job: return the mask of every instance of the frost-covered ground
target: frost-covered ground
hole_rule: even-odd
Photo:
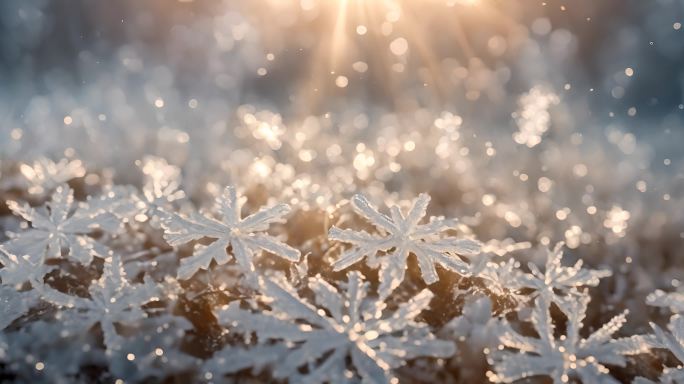
[[[66,2],[16,1],[0,2],[0,381],[25,383],[260,382],[476,383],[481,382],[684,383],[684,169],[683,165],[684,3],[678,0],[504,2],[489,0],[278,0]]]

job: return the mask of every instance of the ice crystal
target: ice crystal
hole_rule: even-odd
[[[657,290],[646,297],[646,302],[650,305],[660,307],[666,307],[670,309],[673,313],[684,313],[684,292],[671,292],[667,293],[661,290]]]
[[[328,235],[330,239],[350,244],[351,248],[343,252],[339,259],[333,263],[334,271],[340,271],[366,258],[369,266],[376,266],[376,258],[379,258],[380,272],[380,285],[379,292],[381,297],[387,297],[404,279],[409,253],[416,256],[423,280],[427,284],[434,284],[439,278],[435,267],[436,263],[449,270],[465,274],[469,274],[469,264],[462,260],[460,256],[472,256],[480,251],[480,242],[468,239],[459,239],[452,236],[440,236],[443,232],[455,228],[455,221],[442,218],[431,218],[427,224],[419,224],[425,215],[430,198],[428,194],[420,194],[407,214],[403,214],[397,205],[390,208],[391,217],[381,213],[362,195],[355,195],[351,201],[356,212],[378,229],[379,234],[375,235],[362,231],[332,227]]]
[[[26,314],[34,306],[37,301],[38,297],[34,291],[18,291],[11,287],[0,285],[0,302],[1,306],[0,313],[0,330],[4,329],[17,319]]]
[[[536,297],[531,319],[537,338],[530,337],[517,332],[506,321],[500,339],[503,350],[493,352],[494,372],[488,372],[490,381],[507,383],[534,376],[548,376],[556,383],[567,383],[570,379],[579,380],[584,383],[619,383],[610,374],[606,365],[626,366],[625,356],[647,352],[649,347],[644,339],[638,336],[614,339],[613,335],[626,323],[627,310],[616,316],[586,338],[581,338],[580,333],[586,314],[587,305],[590,299],[586,294],[576,294],[577,299],[569,303],[565,335],[556,338],[554,325],[550,311],[550,300],[545,296]]]
[[[436,339],[427,325],[415,319],[430,305],[433,294],[427,289],[420,292],[407,303],[400,304],[394,312],[386,311],[384,301],[368,296],[368,285],[357,272],[349,272],[344,293],[320,278],[310,279],[308,287],[315,295],[315,304],[303,298],[285,281],[276,282],[268,279],[261,280],[263,298],[271,309],[260,312],[255,312],[241,308],[237,301],[217,313],[220,323],[231,329],[248,335],[254,333],[258,341],[259,355],[273,357],[273,362],[257,358],[257,363],[271,366],[274,378],[287,379],[293,382],[347,382],[352,379],[350,367],[366,382],[387,383],[393,378],[392,370],[404,365],[406,361],[420,356],[447,357],[454,353],[454,344]],[[214,357],[211,366],[223,375],[244,368],[243,364],[235,363],[249,360],[230,349]],[[216,359],[221,359],[226,365],[219,364]]]
[[[611,276],[612,272],[609,270],[592,270],[583,268],[583,262],[580,258],[572,267],[566,267],[562,265],[563,252],[562,248],[564,244],[562,242],[555,245],[554,250],[546,250],[547,256],[544,272],[541,272],[537,266],[533,263],[528,264],[532,274],[524,274],[519,277],[519,286],[530,288],[535,290],[534,294],[544,297],[547,301],[552,302],[559,306],[562,310],[566,310],[567,305],[578,299],[572,293],[577,293],[577,289],[587,286],[595,286],[599,284],[601,278]]]
[[[650,324],[655,333],[653,348],[662,348],[670,351],[681,364],[684,364],[684,317],[678,314],[671,316],[668,326],[669,332],[664,331],[663,329],[653,323]],[[684,382],[684,368],[680,365],[672,368],[669,367],[664,369],[660,381],[661,383],[674,384]]]
[[[42,284],[45,275],[55,268],[54,266],[46,265],[41,262],[35,262],[27,255],[19,257],[7,252],[0,245],[0,261],[4,267],[0,271],[0,279],[3,285],[9,285],[20,286],[26,283],[30,283],[34,286],[38,286]]]
[[[85,168],[81,160],[75,159],[76,160],[61,159],[58,163],[44,157],[42,157],[33,162],[33,165],[23,164],[20,167],[20,172],[24,177],[28,185],[27,189],[29,193],[37,195],[42,195],[51,191],[60,185],[75,178],[83,177],[85,174]]]
[[[208,246],[197,245],[192,256],[182,259],[178,272],[178,278],[185,280],[191,277],[200,269],[208,269],[213,260],[219,265],[226,264],[233,256],[244,272],[250,274],[254,272],[255,268],[252,260],[257,252],[261,250],[269,252],[290,261],[295,262],[299,260],[300,252],[266,233],[270,224],[282,219],[291,209],[287,204],[280,204],[264,209],[241,219],[241,203],[238,198],[235,188],[230,186],[225,188],[222,195],[216,199],[216,210],[221,214],[222,222],[209,216],[195,213],[189,217],[184,217],[174,213],[166,216],[162,224],[164,228],[164,237],[170,245],[176,246],[204,238],[217,239]],[[225,250],[229,245],[232,250],[232,255]]]
[[[134,326],[139,321],[147,317],[146,311],[142,308],[145,304],[159,300],[157,285],[147,278],[143,284],[131,284],[126,277],[120,257],[116,254],[106,260],[103,274],[99,280],[93,281],[89,288],[89,297],[83,297],[71,295],[61,292],[47,285],[43,285],[40,289],[42,299],[62,309],[59,317],[72,332],[79,332],[85,329],[89,329],[98,323],[103,331],[104,342],[108,349],[120,349],[122,339],[114,326],[118,324]]]
[[[75,204],[72,189],[65,184],[56,188],[50,200],[45,207],[33,208],[26,204],[21,204],[15,201],[8,201],[8,206],[13,212],[31,224],[31,228],[25,231],[11,235],[10,240],[3,244],[3,248],[9,253],[20,257],[27,256],[32,263],[40,264],[47,259],[62,257],[62,248],[68,249],[67,257],[82,264],[89,264],[94,256],[105,257],[108,251],[106,247],[89,235],[98,230],[113,230],[119,227],[119,223],[114,216],[105,211],[89,209]]]
[[[513,259],[509,259],[508,261],[499,263],[488,261],[478,273],[478,276],[486,281],[486,288],[495,294],[501,296],[513,297],[517,302],[523,302],[527,298],[519,293],[519,289],[523,287],[520,281],[523,275],[520,269],[520,263]]]

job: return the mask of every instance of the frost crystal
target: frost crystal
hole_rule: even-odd
[[[136,325],[134,323],[148,317],[142,306],[150,302],[158,300],[158,289],[152,281],[147,280],[142,284],[130,284],[126,277],[121,260],[117,254],[106,260],[104,271],[100,279],[91,284],[88,298],[69,295],[45,285],[40,288],[43,300],[62,308],[61,319],[65,322],[65,326],[76,332],[80,332],[99,323],[104,335],[104,342],[108,349],[116,349],[120,347],[121,339],[114,324]]]
[[[465,274],[469,274],[469,264],[463,261],[460,256],[477,254],[480,249],[480,243],[472,240],[447,237],[440,238],[441,233],[454,227],[455,221],[432,217],[428,224],[418,224],[425,215],[430,198],[427,194],[420,194],[405,217],[397,205],[390,208],[391,217],[381,213],[371,205],[363,195],[355,195],[352,199],[352,204],[356,212],[377,228],[380,234],[372,235],[364,231],[357,231],[332,227],[328,235],[330,239],[352,244],[351,248],[345,251],[334,264],[334,271],[340,271],[360,261],[365,257],[369,266],[376,267],[376,258],[380,252],[380,285],[379,292],[381,297],[387,297],[404,279],[408,255],[413,253],[417,258],[422,277],[426,284],[434,284],[439,278],[434,264],[439,264],[449,270]]]
[[[27,313],[37,300],[37,296],[34,291],[18,291],[11,287],[0,285],[0,330],[4,329],[14,321]]]
[[[264,298],[271,309],[258,313],[243,309],[236,301],[217,313],[220,323],[243,334],[255,334],[258,341],[259,355],[273,357],[272,362],[257,360],[260,364],[273,366],[273,377],[296,382],[314,383],[323,382],[349,382],[352,378],[351,367],[365,382],[378,383],[388,383],[393,377],[392,370],[404,365],[406,361],[420,356],[449,357],[456,350],[452,343],[436,339],[426,324],[417,321],[416,317],[429,306],[433,294],[427,289],[419,293],[410,301],[400,305],[392,314],[384,310],[385,303],[374,298],[367,298],[368,283],[364,283],[360,274],[350,271],[344,294],[339,292],[336,288],[319,278],[310,280],[308,287],[315,295],[316,306],[304,299],[286,282],[276,282],[265,279],[261,281]],[[212,361],[211,366],[221,374],[230,373],[243,368],[243,364],[236,364],[235,359],[241,361],[246,358],[233,355],[234,350],[230,348],[225,352],[219,353]],[[216,359],[222,359],[227,365],[218,364]],[[282,353],[285,348],[290,351]]]
[[[554,334],[554,326],[550,312],[550,301],[544,296],[539,296],[536,300],[532,315],[532,322],[538,338],[529,337],[514,331],[508,323],[504,323],[504,330],[500,339],[502,347],[511,349],[493,352],[495,372],[488,372],[489,379],[494,382],[510,383],[520,379],[535,376],[549,376],[555,384],[566,383],[571,379],[579,380],[584,383],[619,383],[610,374],[605,365],[625,366],[626,361],[624,356],[648,351],[648,345],[642,337],[636,336],[625,338],[613,339],[613,334],[617,332],[626,321],[626,311],[612,319],[586,338],[581,338],[579,333],[585,317],[589,296],[577,294],[577,300],[570,302],[566,328],[566,334],[557,339]]]
[[[673,292],[667,293],[661,290],[657,290],[646,297],[646,302],[650,305],[660,307],[667,307],[674,313],[684,313],[684,292]]]
[[[20,286],[27,282],[35,286],[43,285],[43,277],[56,267],[46,265],[41,262],[33,262],[28,255],[18,257],[7,252],[0,245],[0,261],[4,267],[0,271],[0,278],[3,285],[7,285]]]
[[[146,156],[139,165],[145,177],[145,181],[143,187],[143,194],[147,203],[153,206],[158,206],[162,207],[185,196],[184,192],[180,189],[181,170],[177,167],[169,164],[165,159],[153,156]]]
[[[670,333],[666,332],[656,325],[651,322],[651,326],[655,333],[655,341],[653,347],[666,349],[671,352],[680,363],[684,363],[684,317],[678,314],[671,317],[668,327]],[[675,368],[665,368],[663,374],[660,378],[660,383],[679,383],[684,382],[684,369],[681,365]]]
[[[178,272],[178,278],[184,280],[189,279],[200,269],[208,269],[213,259],[221,266],[231,260],[231,255],[225,250],[229,245],[232,249],[232,255],[237,261],[244,273],[252,274],[255,270],[252,260],[256,251],[262,250],[272,253],[287,260],[294,262],[299,260],[300,252],[265,233],[270,224],[281,219],[290,211],[290,207],[284,203],[268,208],[264,208],[257,212],[244,218],[240,218],[241,206],[234,187],[226,187],[222,195],[216,199],[216,207],[222,216],[222,221],[198,214],[194,214],[186,218],[174,213],[166,216],[163,221],[164,237],[170,245],[176,246],[204,238],[212,238],[216,240],[208,246],[196,245],[194,256],[182,259]]]
[[[42,195],[51,191],[60,185],[72,179],[85,176],[85,169],[81,160],[73,160],[63,159],[56,163],[48,158],[42,157],[33,162],[33,165],[23,164],[20,167],[20,171],[28,183],[28,192],[37,195]]]
[[[119,227],[118,221],[110,214],[103,211],[90,209],[80,206],[73,209],[74,205],[73,191],[66,185],[57,187],[46,207],[33,208],[26,204],[20,204],[14,201],[8,201],[9,208],[17,215],[31,223],[31,228],[23,232],[11,235],[11,239],[2,246],[10,254],[18,256],[27,256],[30,261],[37,264],[42,263],[46,259],[62,257],[62,248],[68,249],[68,257],[82,264],[89,264],[94,256],[105,257],[107,253],[107,248],[88,235],[99,229],[106,230],[113,230]]]
[[[531,263],[528,264],[532,274],[525,274],[521,276],[519,282],[520,286],[535,289],[535,294],[544,297],[547,301],[555,303],[561,309],[566,311],[567,304],[578,299],[573,297],[573,293],[577,293],[577,288],[588,286],[595,286],[599,284],[601,278],[607,277],[612,275],[611,270],[591,270],[582,268],[583,262],[580,258],[573,267],[564,267],[561,263],[563,255],[562,248],[564,244],[561,242],[554,247],[553,251],[547,250],[547,257],[545,271],[542,273],[535,264]]]

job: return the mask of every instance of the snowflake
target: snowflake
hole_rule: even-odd
[[[198,213],[186,218],[174,213],[166,216],[162,222],[164,229],[164,237],[170,245],[176,246],[207,237],[217,240],[207,246],[197,245],[193,256],[182,259],[178,272],[178,278],[184,280],[189,279],[200,269],[208,269],[213,259],[221,266],[231,260],[231,255],[226,252],[226,248],[230,245],[232,249],[232,255],[237,261],[243,272],[252,274],[255,270],[252,260],[256,251],[263,250],[272,253],[292,262],[299,261],[300,252],[265,233],[271,223],[279,220],[291,210],[287,204],[279,204],[269,208],[265,208],[243,219],[240,218],[241,205],[239,201],[234,187],[226,187],[222,195],[216,199],[217,210],[222,214],[222,222]]]
[[[20,171],[28,184],[28,193],[35,195],[42,195],[51,191],[60,185],[75,178],[79,178],[84,176],[86,171],[81,160],[76,159],[74,160],[62,159],[57,163],[47,158],[42,157],[33,162],[33,165],[25,164],[21,164]]]
[[[527,301],[525,296],[521,295],[518,291],[522,286],[520,282],[521,277],[520,266],[519,262],[511,258],[507,261],[498,263],[489,261],[485,265],[477,275],[481,278],[485,280],[486,288],[497,296],[508,297],[512,298],[518,303]]]
[[[650,324],[655,333],[654,343],[652,343],[654,348],[661,348],[666,349],[671,352],[680,363],[684,363],[684,317],[678,314],[671,316],[668,326],[669,334],[653,323]],[[681,365],[675,368],[665,368],[660,379],[660,383],[679,383],[684,382],[684,369]]]
[[[260,365],[274,365],[272,375],[278,379],[287,379],[292,382],[349,382],[353,377],[348,361],[364,381],[375,383],[386,383],[393,379],[392,370],[401,366],[408,360],[422,356],[439,357],[449,357],[456,351],[453,343],[436,339],[426,324],[416,321],[416,317],[428,307],[433,295],[429,290],[425,289],[408,302],[400,305],[393,313],[386,313],[384,303],[374,298],[367,298],[368,286],[358,272],[349,272],[344,294],[319,277],[309,281],[308,287],[315,295],[316,306],[300,297],[286,281],[278,283],[265,279],[261,279],[263,298],[272,309],[258,313],[242,309],[236,301],[217,313],[218,321],[230,329],[248,335],[255,334],[261,354],[275,357],[271,362],[260,359]],[[245,365],[234,362],[249,360],[235,355],[235,348],[230,348],[216,355],[210,364],[222,374],[234,372]]]
[[[109,349],[118,349],[121,344],[121,338],[117,332],[115,324],[135,325],[134,323],[147,317],[147,313],[141,307],[149,302],[158,301],[158,290],[156,284],[147,278],[143,284],[130,284],[126,277],[121,260],[118,254],[106,259],[103,273],[99,280],[95,281],[89,286],[89,298],[68,295],[46,285],[39,288],[44,300],[63,309],[59,316],[64,322],[66,326],[77,332],[88,329],[99,323],[103,332],[105,345]]]
[[[165,159],[153,156],[146,156],[138,164],[144,175],[143,195],[147,204],[153,207],[163,207],[169,203],[185,197],[185,193],[180,188],[181,172],[179,168],[169,164]]]
[[[364,231],[357,231],[332,227],[328,235],[330,239],[352,244],[351,248],[343,253],[334,264],[334,271],[343,270],[366,257],[368,265],[372,267],[376,266],[376,257],[379,252],[384,252],[380,262],[380,297],[387,297],[404,279],[408,254],[414,254],[417,258],[422,277],[426,284],[432,284],[439,280],[434,264],[439,264],[447,269],[464,274],[469,274],[469,265],[458,256],[478,254],[481,243],[467,239],[459,239],[452,237],[439,238],[440,233],[454,228],[455,220],[447,220],[443,218],[431,218],[428,224],[418,224],[425,215],[430,198],[427,194],[420,194],[405,217],[398,206],[390,207],[391,217],[381,213],[373,207],[363,195],[355,195],[351,200],[355,211],[366,219],[380,231],[381,235],[372,235]]]
[[[518,286],[535,289],[534,295],[538,295],[542,296],[547,300],[556,304],[561,309],[565,311],[569,303],[578,299],[571,294],[577,292],[577,288],[588,286],[597,286],[602,278],[613,275],[610,270],[591,270],[582,268],[583,262],[580,258],[573,267],[564,267],[561,263],[563,255],[562,249],[564,242],[559,242],[552,251],[547,249],[547,257],[545,271],[542,273],[535,264],[529,263],[528,265],[532,273],[520,275]]]
[[[585,317],[589,296],[585,294],[576,294],[577,300],[570,302],[565,335],[556,339],[554,335],[554,326],[550,312],[550,302],[546,296],[537,296],[532,314],[532,322],[538,338],[525,336],[513,330],[507,322],[503,322],[504,329],[500,338],[500,350],[492,353],[495,372],[487,372],[490,381],[507,383],[533,376],[547,376],[552,378],[555,384],[566,383],[571,379],[577,379],[585,383],[619,383],[616,379],[612,378],[604,364],[624,367],[627,363],[624,356],[647,352],[649,346],[643,337],[635,336],[613,340],[613,334],[617,332],[626,321],[627,310],[609,321],[587,338],[581,338],[579,333]],[[509,348],[517,351],[502,349]]]
[[[652,306],[663,307],[667,307],[674,313],[684,313],[684,292],[673,292],[667,293],[661,290],[657,290],[646,297],[646,303]]]
[[[31,223],[31,228],[23,232],[11,235],[11,239],[2,246],[6,252],[19,256],[27,256],[31,262],[38,264],[43,263],[45,259],[61,257],[63,247],[69,250],[68,257],[82,264],[87,265],[92,261],[93,256],[105,257],[108,251],[106,247],[88,235],[98,230],[113,231],[121,226],[113,215],[103,211],[91,209],[85,206],[79,206],[74,209],[73,191],[66,185],[58,186],[46,206],[34,209],[27,204],[20,204],[14,201],[7,202],[10,209],[17,215]]]

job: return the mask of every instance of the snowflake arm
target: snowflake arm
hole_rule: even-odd
[[[591,270],[582,268],[582,260],[577,261],[575,265],[571,267],[566,267],[561,264],[563,255],[562,248],[564,244],[560,241],[552,251],[547,250],[547,258],[544,272],[541,272],[535,264],[531,263],[528,264],[532,274],[524,274],[519,276],[518,286],[523,287],[535,289],[534,295],[544,296],[549,301],[554,303],[560,307],[563,311],[567,311],[569,303],[577,299],[572,295],[579,288],[590,286],[597,286],[602,278],[611,276],[612,272],[609,270]]]
[[[357,214],[362,216],[371,224],[389,233],[396,232],[398,229],[392,219],[386,215],[379,212],[368,200],[365,196],[356,193],[351,200],[352,206]]]
[[[379,240],[364,231],[354,231],[350,229],[341,229],[336,227],[332,227],[328,234],[329,239],[347,243],[355,245],[351,248],[343,252],[341,256],[333,265],[334,271],[340,271],[360,261],[365,257],[371,258],[375,256],[377,252],[381,250],[379,246]]]
[[[87,329],[99,323],[102,329],[107,349],[115,349],[120,347],[121,339],[115,328],[115,324],[133,325],[148,316],[141,306],[158,299],[158,290],[155,284],[147,278],[143,284],[130,284],[127,279],[119,256],[115,255],[106,261],[104,271],[99,280],[93,282],[89,289],[90,297],[77,297],[63,293],[46,285],[40,288],[42,299],[62,309],[66,324],[74,329]]]
[[[34,209],[25,204],[9,201],[8,205],[13,212],[31,223],[31,228],[26,231],[14,235],[3,246],[9,253],[19,256],[28,255],[31,260],[36,263],[41,263],[48,258],[60,258],[63,246],[69,250],[68,257],[82,264],[89,264],[93,256],[106,257],[106,248],[88,235],[98,229],[108,230],[112,229],[111,224],[119,225],[118,221],[110,221],[110,214],[101,210],[90,210],[86,207],[78,206],[74,209],[73,191],[66,184],[56,188],[50,201],[40,209]]]
[[[44,276],[56,267],[34,262],[27,255],[19,257],[8,252],[0,245],[0,261],[4,267],[0,271],[0,279],[3,285],[7,285],[20,286],[25,283],[31,283],[32,286],[38,286],[43,284]]]
[[[650,324],[655,333],[654,337],[651,341],[653,348],[662,348],[671,352],[680,363],[684,363],[684,317],[679,314],[675,314],[670,319],[668,326],[669,332],[665,331],[653,323]],[[665,368],[659,382],[666,383],[677,383],[684,379],[684,369],[681,365],[674,368]]]
[[[152,156],[146,156],[138,164],[145,178],[142,190],[144,198],[149,208],[153,209],[164,206],[171,202],[181,199],[185,197],[185,193],[180,189],[181,171],[178,167],[171,165],[163,158]]]

